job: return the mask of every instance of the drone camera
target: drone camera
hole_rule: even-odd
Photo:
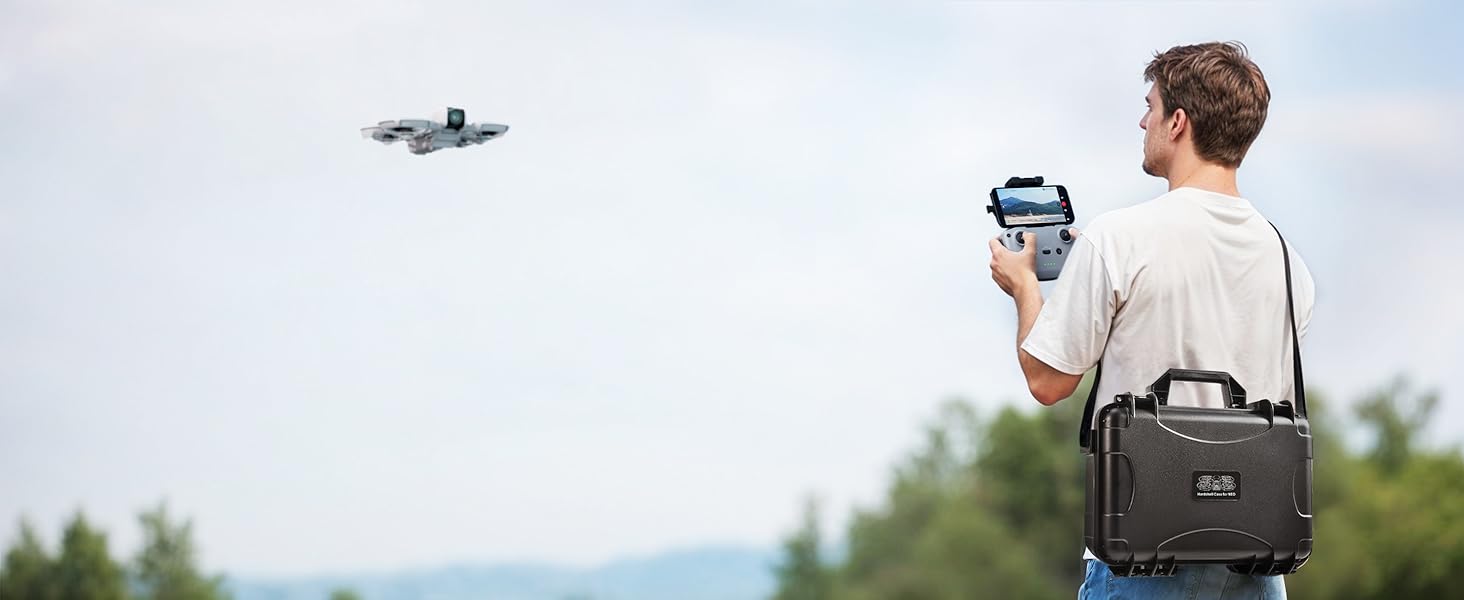
[[[465,110],[457,108],[449,108],[447,112],[446,125],[447,129],[460,130],[466,123]]]

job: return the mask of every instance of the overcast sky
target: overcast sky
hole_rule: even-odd
[[[811,3],[552,3],[244,2],[2,2],[0,14],[0,111],[8,131],[0,162],[0,541],[12,539],[15,519],[28,514],[50,540],[77,507],[107,528],[119,553],[136,549],[136,512],[166,497],[175,512],[193,516],[207,566],[235,574],[272,575],[510,560],[585,564],[705,542],[771,545],[794,525],[802,496],[820,494],[840,531],[851,506],[877,503],[892,464],[919,441],[919,427],[946,397],[966,396],[984,408],[1030,404],[1013,355],[1014,308],[989,279],[987,241],[998,229],[983,209],[988,189],[1011,176],[1040,174],[1069,188],[1079,221],[1162,194],[1165,184],[1140,172],[1145,64],[1156,49],[1216,39],[1245,41],[1274,91],[1268,124],[1241,171],[1240,190],[1292,240],[1315,274],[1319,301],[1304,350],[1310,384],[1345,402],[1403,372],[1445,394],[1430,437],[1440,443],[1464,440],[1458,371],[1464,360],[1461,266],[1451,236],[1464,222],[1455,181],[1464,160],[1464,96],[1459,3],[892,2],[836,7]],[[510,124],[508,136],[481,147],[420,156],[360,139],[358,129],[384,119],[426,117],[448,105],[467,108],[469,120]]]

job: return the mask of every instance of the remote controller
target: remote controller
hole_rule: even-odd
[[[1027,227],[1014,227],[1005,230],[1001,237],[1003,245],[1008,249],[1015,252],[1021,252],[1027,243],[1035,237],[1037,245],[1036,252],[1036,273],[1039,281],[1049,281],[1057,278],[1071,250],[1075,237],[1067,225],[1059,226]]]

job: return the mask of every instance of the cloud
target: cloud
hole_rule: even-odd
[[[1464,133],[1464,93],[1441,91],[1366,91],[1347,95],[1331,94],[1305,97],[1292,104],[1266,132],[1267,136],[1280,136],[1305,141],[1311,151],[1383,161],[1382,168],[1427,173],[1449,168],[1458,137]]]

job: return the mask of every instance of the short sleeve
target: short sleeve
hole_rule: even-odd
[[[1116,311],[1118,294],[1108,269],[1100,252],[1085,232],[1079,235],[1050,295],[1046,300],[1033,326],[1020,347],[1028,354],[1055,369],[1071,375],[1080,375],[1096,364],[1103,354]]]

